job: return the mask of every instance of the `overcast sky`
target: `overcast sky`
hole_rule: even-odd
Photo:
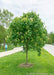
[[[32,10],[36,12],[36,13],[40,15],[40,17],[45,24],[46,26],[46,28],[49,34],[49,32],[54,32],[54,0],[0,0],[0,8],[3,9],[7,9],[13,13],[15,17],[16,16],[21,16],[23,12],[25,12],[32,11]]]

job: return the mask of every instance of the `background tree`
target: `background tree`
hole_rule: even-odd
[[[48,43],[50,44],[54,43],[54,33],[52,32],[51,31],[48,35]]]
[[[12,20],[14,15],[10,12],[9,11],[4,9],[2,11],[0,8],[0,25],[5,26],[3,27],[8,27]]]
[[[9,34],[10,32],[9,36],[11,40],[15,40],[16,41],[20,44],[23,45],[26,52],[26,64],[28,64],[28,58],[27,60],[28,56],[28,51],[31,47],[31,49],[37,48],[36,49],[38,52],[39,57],[41,53],[41,48],[43,47],[47,40],[47,32],[45,28],[44,27],[43,23],[39,17],[40,16],[35,13],[36,12],[31,11],[33,12],[23,13],[23,16],[22,16],[18,18],[19,17],[14,18],[9,28],[9,32],[10,30]]]
[[[0,47],[2,43],[6,44],[3,42],[5,42],[5,38],[7,34],[6,35],[6,31],[4,27],[0,25]]]

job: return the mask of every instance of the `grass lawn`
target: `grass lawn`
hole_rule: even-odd
[[[40,57],[38,56],[36,51],[33,51],[31,50],[28,52],[28,61],[29,63],[33,63],[33,66],[28,68],[21,68],[21,67],[19,67],[19,64],[21,64],[21,63],[25,63],[26,60],[25,60],[26,54],[22,52],[19,52],[8,56],[2,57],[2,58],[0,58],[0,75],[53,75],[54,72],[54,57],[46,51],[43,49],[42,49],[42,53]],[[46,73],[46,74],[38,74],[38,73]],[[48,74],[47,74],[48,73]]]

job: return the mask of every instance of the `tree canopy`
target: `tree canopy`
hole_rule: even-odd
[[[12,20],[14,15],[10,12],[9,11],[4,9],[2,11],[0,8],[0,25],[7,27],[8,27]]]

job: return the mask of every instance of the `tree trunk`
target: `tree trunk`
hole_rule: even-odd
[[[0,47],[1,49],[1,45],[0,43]]]
[[[26,64],[28,64],[28,45],[26,43]]]
[[[4,45],[3,49],[5,49],[5,44],[6,42],[4,37]]]

